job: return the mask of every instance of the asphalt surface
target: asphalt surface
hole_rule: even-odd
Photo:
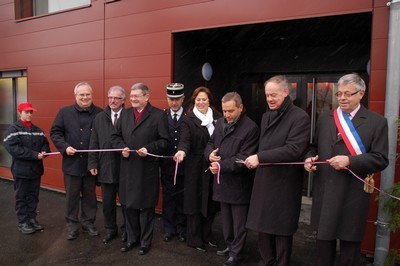
[[[97,220],[95,224],[100,232],[100,236],[93,236],[80,232],[79,237],[72,241],[66,239],[66,233],[64,216],[65,204],[65,194],[41,189],[37,220],[45,226],[44,230],[30,235],[24,235],[17,230],[18,222],[15,214],[13,185],[11,181],[0,179],[0,265],[166,265],[222,265],[227,258],[215,255],[216,251],[225,248],[222,234],[221,223],[219,214],[216,218],[213,229],[214,236],[219,244],[219,248],[207,247],[207,253],[201,253],[174,238],[171,242],[164,242],[161,220],[161,215],[157,215],[151,251],[144,256],[138,255],[138,247],[126,253],[119,252],[122,245],[119,237],[106,245],[102,243],[105,232],[103,226],[101,203],[98,204]],[[298,230],[294,237],[291,265],[314,265],[315,247],[314,236],[309,226],[309,215],[310,205],[306,203],[303,206]],[[248,235],[242,265],[257,265],[260,258],[257,245],[257,233],[250,231]],[[118,218],[122,217],[119,209]]]

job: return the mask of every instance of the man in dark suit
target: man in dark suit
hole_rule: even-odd
[[[247,235],[247,231],[245,227],[247,218],[249,204],[254,176],[254,171],[249,170],[242,164],[238,164],[235,160],[243,160],[257,151],[259,134],[258,126],[248,117],[243,109],[242,99],[238,93],[234,92],[228,92],[222,99],[222,109],[224,117],[219,119],[216,123],[214,133],[211,137],[205,150],[204,155],[210,163],[210,171],[217,176],[220,172],[219,180],[214,180],[213,193],[213,200],[220,202],[221,206],[222,227],[224,238],[227,248],[221,251],[217,251],[217,255],[224,256],[230,256],[224,265],[229,266],[237,265],[238,260],[244,247]]]
[[[97,182],[101,184],[104,225],[106,232],[103,242],[107,244],[113,240],[117,235],[118,231],[117,220],[117,199],[119,184],[120,153],[112,152],[95,152],[89,153],[88,164],[88,168],[93,176],[97,176]],[[89,149],[108,149],[112,148],[111,141],[111,135],[115,128],[122,111],[125,102],[126,94],[124,89],[120,86],[112,86],[108,92],[108,105],[103,112],[99,113],[94,120],[91,135]],[[124,241],[125,227],[124,217],[122,226],[121,225],[123,239]],[[122,212],[124,216],[124,207]]]
[[[184,179],[184,163],[180,163],[176,177],[176,184],[174,184],[175,163],[172,159],[168,158],[161,161],[161,177],[163,198],[162,217],[164,232],[164,241],[169,242],[175,234],[181,242],[186,241],[186,216],[183,211]],[[176,153],[180,137],[181,129],[181,119],[185,114],[182,105],[185,97],[184,94],[184,85],[179,83],[172,83],[167,85],[167,99],[169,108],[165,110],[169,128],[169,144],[165,155],[172,156]]]
[[[121,252],[125,252],[131,250],[135,244],[140,243],[139,255],[145,255],[150,249],[152,240],[155,217],[155,206],[157,205],[159,193],[159,159],[155,157],[148,155],[148,153],[162,155],[165,151],[168,144],[168,127],[164,111],[154,107],[149,102],[150,93],[147,86],[142,83],[136,83],[131,87],[130,98],[132,108],[125,109],[122,114],[116,130],[112,135],[112,143],[114,148],[123,149],[120,170],[120,183],[119,192],[121,204],[125,205],[127,239],[127,243],[121,248]]]
[[[88,170],[88,153],[77,153],[77,150],[87,150],[89,145],[92,123],[96,116],[103,110],[93,104],[93,90],[89,83],[85,82],[81,82],[76,85],[74,91],[76,103],[72,105],[61,108],[56,117],[50,130],[50,136],[54,144],[63,157],[62,165],[62,169],[64,173],[64,181],[66,193],[66,210],[67,232],[67,240],[73,240],[77,238],[79,230],[79,224],[81,224],[83,231],[95,237],[100,234],[94,225],[97,208],[97,203],[95,190],[96,186],[96,178]],[[79,215],[80,205],[81,209],[80,218]]]
[[[340,242],[340,252],[339,265],[360,265],[360,247],[365,231],[370,200],[370,191],[363,189],[364,184],[351,174],[346,167],[362,177],[381,171],[388,165],[388,131],[386,118],[368,110],[359,103],[365,94],[366,87],[364,81],[356,74],[349,74],[339,78],[336,96],[340,107],[334,110],[324,113],[318,120],[315,139],[307,158],[304,167],[309,172],[315,171],[313,190],[313,200],[311,220],[312,227],[317,231],[317,265],[335,265],[337,238]],[[319,159],[328,163],[317,167],[311,163]],[[351,127],[356,131],[348,132]],[[353,138],[359,141],[349,142]]]
[[[246,226],[250,229],[259,232],[259,246],[261,257],[260,265],[289,265],[291,253],[293,235],[297,229],[301,206],[302,188],[302,167],[298,165],[273,165],[257,168],[250,202],[249,213]],[[262,117],[260,137],[258,152],[248,157],[245,161],[246,166],[251,169],[258,167],[260,163],[277,163],[290,162],[302,160],[308,148],[310,133],[310,119],[306,112],[293,104],[289,96],[289,85],[286,77],[280,75],[271,78],[265,82],[265,92],[267,103],[267,110]]]

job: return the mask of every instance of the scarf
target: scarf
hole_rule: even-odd
[[[209,106],[207,112],[205,115],[198,110],[196,106],[193,108],[193,112],[196,117],[202,122],[201,125],[206,127],[208,131],[210,136],[212,135],[214,130],[213,119],[213,112],[211,108]]]
[[[30,121],[23,121],[21,118],[20,122],[26,127],[30,129],[32,124],[32,122]]]

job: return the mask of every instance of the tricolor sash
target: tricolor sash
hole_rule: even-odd
[[[335,124],[344,141],[346,146],[352,155],[358,155],[366,152],[365,148],[361,140],[361,139],[348,115],[342,112],[342,110],[338,107],[333,111]]]

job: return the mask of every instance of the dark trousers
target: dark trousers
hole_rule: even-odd
[[[236,205],[224,203],[221,203],[221,208],[222,226],[224,238],[228,248],[230,249],[229,256],[234,258],[238,258],[244,247],[247,235],[247,231],[245,227],[247,218],[248,211],[249,205]]]
[[[79,222],[83,226],[93,225],[95,221],[97,208],[97,203],[95,191],[96,185],[96,181],[94,176],[90,175],[85,176],[81,177],[64,174],[64,183],[66,191],[66,215],[67,229],[70,230],[75,231],[79,229]],[[80,216],[78,215],[80,210]]]
[[[216,214],[210,214],[206,217],[199,213],[200,214],[187,215],[187,245],[193,247],[204,247],[204,243],[211,241],[213,241],[212,232],[212,225]]]
[[[259,246],[261,258],[261,261],[259,262],[259,266],[271,265],[278,266],[283,266],[290,265],[290,260],[292,248],[293,236],[287,236],[275,235],[263,233],[259,233]]]
[[[360,254],[361,242],[352,242],[348,241],[340,240],[339,244],[340,246],[340,250],[339,265],[344,266],[360,266]],[[327,266],[331,266],[335,265],[336,249],[337,240],[318,240],[318,238],[316,242],[317,254],[317,261],[316,265]]]
[[[108,234],[117,234],[118,230],[117,221],[117,199],[119,184],[101,183],[102,195],[102,208],[104,220],[104,226]],[[123,217],[123,222],[121,226],[121,230],[125,232],[125,214],[124,210],[122,211]]]
[[[174,177],[171,175],[165,175],[165,174],[161,176],[162,186],[163,206],[162,213],[162,217],[164,232],[173,235],[177,234],[182,235],[186,235],[186,216],[183,211],[183,207],[184,183],[182,175],[176,177],[177,181],[175,186],[174,183]]]
[[[36,218],[37,214],[36,212],[39,200],[40,182],[41,178],[30,179],[14,177],[14,181],[15,201],[16,199],[15,208],[19,224],[20,223],[28,222],[27,221],[32,218]]]
[[[139,209],[125,208],[126,218],[126,230],[128,238],[127,241],[130,243],[140,242],[141,247],[150,247],[152,242],[153,232],[155,220],[155,209],[153,208],[143,209]]]

